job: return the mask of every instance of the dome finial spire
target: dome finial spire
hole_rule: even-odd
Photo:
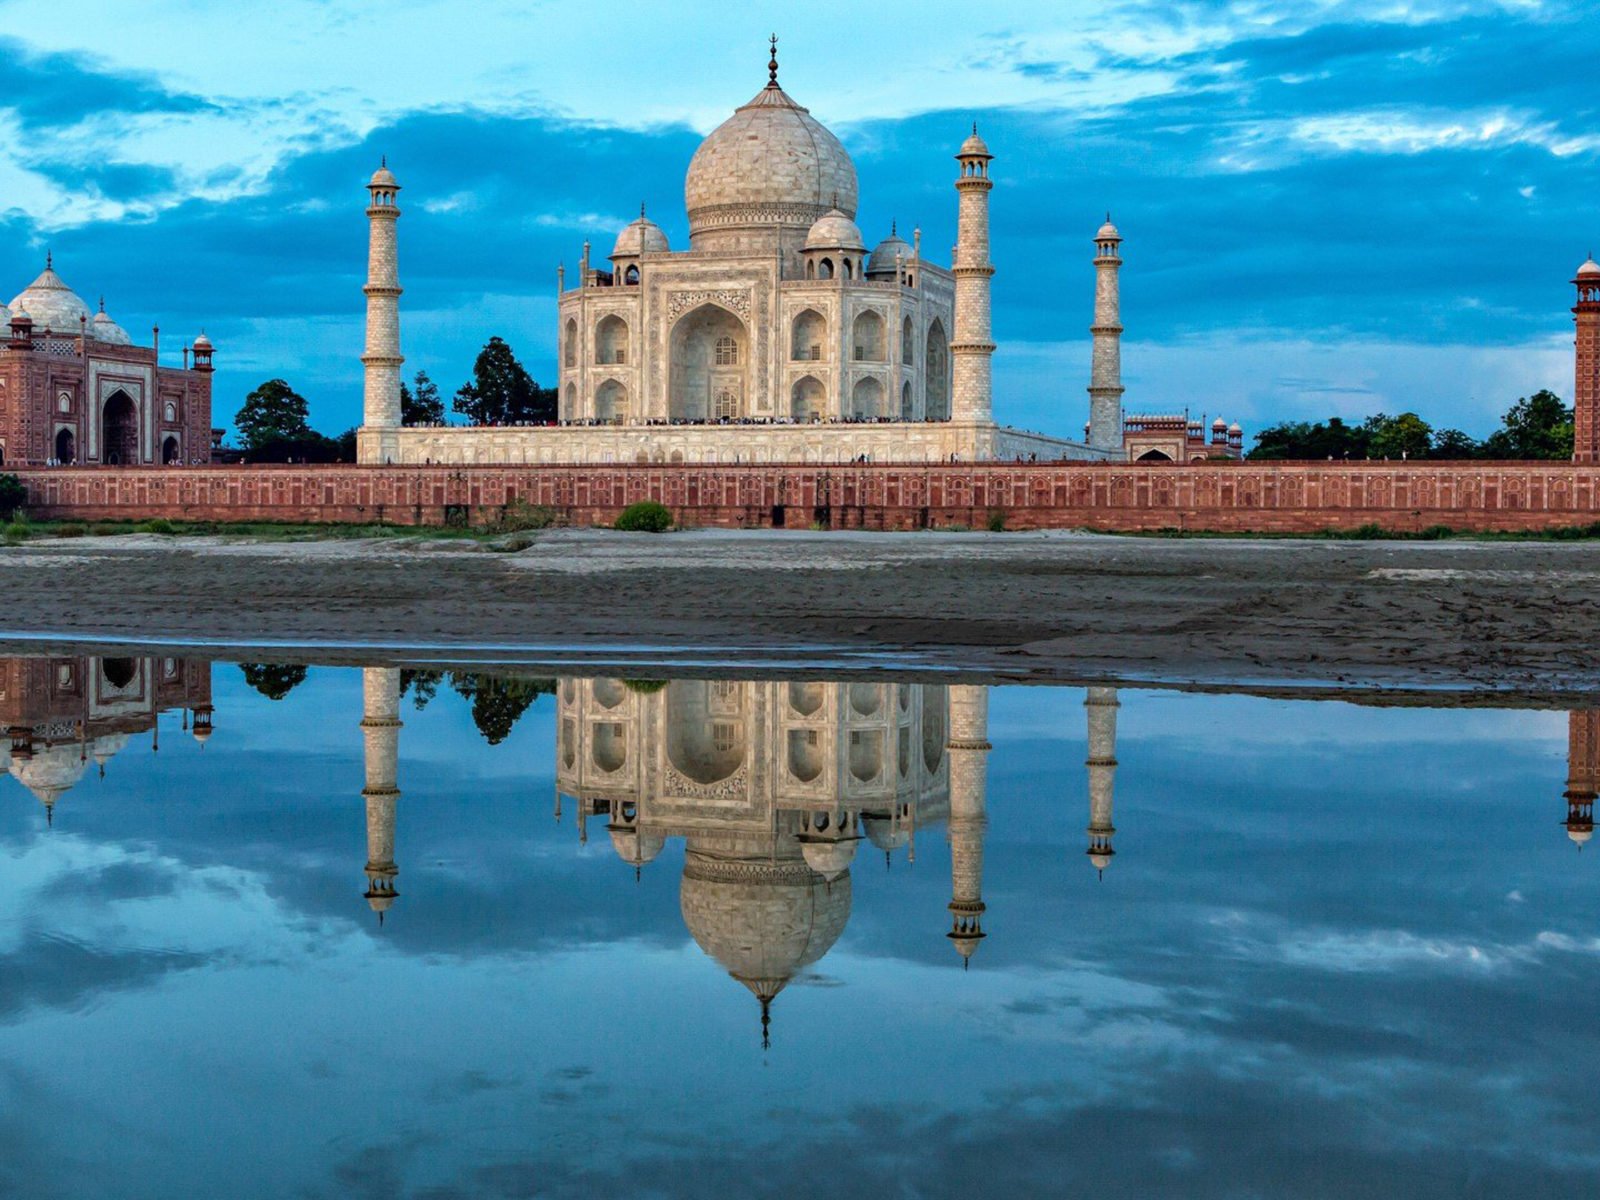
[[[768,67],[769,71],[769,80],[768,87],[777,88],[778,63],[776,50],[778,38],[775,33],[770,36],[769,42],[770,54]]]
[[[642,220],[646,219],[646,202],[641,199],[640,208],[640,219]]]
[[[53,269],[53,253],[47,248],[47,261],[46,265],[47,271]]]

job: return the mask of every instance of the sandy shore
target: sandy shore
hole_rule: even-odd
[[[547,532],[525,551],[499,554],[474,543],[416,540],[253,543],[221,538],[133,537],[40,541],[0,550],[0,640],[209,643],[222,655],[352,660],[403,650],[402,657],[587,663],[737,661],[800,669],[812,664],[971,670],[995,678],[1156,680],[1184,684],[1278,687],[1395,687],[1560,696],[1600,693],[1600,641],[1595,638],[1600,545],[1515,543],[1377,543],[1137,539],[1071,534],[680,533],[655,537],[592,530]]]

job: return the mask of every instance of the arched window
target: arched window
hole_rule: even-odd
[[[814,261],[808,259],[805,265],[805,278],[812,279],[816,278],[816,265]]]
[[[886,360],[884,341],[884,322],[881,316],[875,312],[868,310],[857,315],[853,326],[854,357],[856,361],[881,362]]]
[[[734,419],[739,415],[737,398],[734,392],[728,388],[718,389],[715,400],[714,416],[718,419]]]
[[[739,360],[738,343],[733,337],[725,335],[717,338],[715,345],[715,363],[719,366],[727,366],[738,365]]]
[[[852,279],[854,275],[854,269],[852,260],[846,257],[842,259],[842,268],[843,278],[847,279]]]
[[[913,420],[914,412],[913,394],[910,381],[905,381],[902,386],[900,410],[900,420],[909,421]]]
[[[563,410],[560,415],[564,419],[568,420],[575,419],[577,415],[577,394],[575,384],[569,382],[565,387]]]
[[[925,394],[924,419],[931,421],[949,420],[950,415],[949,344],[947,335],[941,321],[936,318],[929,326],[926,341],[924,364]]]
[[[628,325],[619,316],[609,315],[601,320],[595,328],[595,360],[598,365],[625,364],[627,357]]]
[[[791,330],[791,359],[798,361],[818,361],[823,358],[827,335],[826,319],[815,310],[807,309],[795,317]]]
[[[817,278],[825,280],[834,278],[834,265],[831,259],[827,258],[822,258],[818,264],[817,271]]]
[[[626,269],[624,279],[625,284],[634,285],[638,284],[640,280],[640,274],[638,266],[630,264]]]
[[[564,343],[563,362],[566,367],[576,367],[577,345],[577,336],[578,328],[575,320],[570,320],[566,323]]]

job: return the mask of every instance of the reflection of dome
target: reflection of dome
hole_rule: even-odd
[[[1568,826],[1568,836],[1571,841],[1580,846],[1590,841],[1593,836],[1592,827],[1582,827]]]
[[[665,234],[657,224],[642,215],[620,231],[610,256],[613,259],[651,253],[665,253],[671,249]]]
[[[859,229],[853,221],[837,208],[833,208],[817,220],[809,229],[804,245],[805,249],[838,249],[865,250],[864,242]]]
[[[823,958],[847,924],[851,905],[851,884],[847,872],[829,883],[805,862],[792,858],[773,860],[767,857],[719,858],[691,847],[687,852],[680,896],[683,919],[697,944],[764,1002],[771,1000],[797,972]]]
[[[19,308],[25,309],[37,328],[47,327],[57,332],[78,332],[81,319],[88,319],[91,315],[89,308],[64,282],[55,272],[47,259],[47,267],[27,288],[11,301],[10,306],[14,313]]]
[[[908,822],[895,822],[890,817],[878,815],[866,815],[861,820],[867,836],[874,846],[886,851],[898,849],[907,845],[910,839]]]
[[[77,744],[68,743],[54,746],[36,747],[31,757],[23,758],[14,757],[11,764],[11,774],[48,808],[53,807],[57,800],[81,780],[87,765]]]
[[[757,223],[807,226],[833,206],[849,217],[856,212],[858,189],[856,171],[848,154],[834,136],[773,82],[704,139],[693,157],[686,177],[685,198],[692,235],[718,226]]]
[[[855,855],[857,839],[852,837],[838,840],[802,839],[802,853],[807,864],[818,874],[830,881],[837,879],[848,870]]]
[[[630,865],[640,866],[653,860],[664,847],[664,837],[654,832],[641,833],[636,827],[621,825],[608,825],[611,841],[618,856]]]
[[[106,763],[126,746],[128,741],[128,735],[124,733],[102,734],[93,740],[90,753],[95,761],[103,768]]]

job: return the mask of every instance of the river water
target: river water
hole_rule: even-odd
[[[1600,847],[1580,853],[1600,772],[1600,713],[1403,707],[1153,690],[983,686],[919,682],[541,677],[75,656],[0,661],[0,1196],[22,1197],[1055,1196],[1109,1197],[1590,1196],[1600,1176],[1593,1098],[1600,1075]]]

